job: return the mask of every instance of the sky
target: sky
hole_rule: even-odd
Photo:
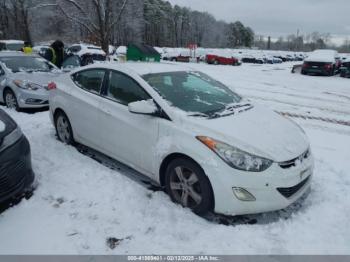
[[[209,12],[218,19],[229,22],[233,22],[239,20],[254,30],[256,34],[261,35],[270,36],[274,38],[291,34],[296,34],[299,28],[300,34],[306,34],[316,31],[323,33],[330,33],[333,37],[332,41],[336,44],[342,44],[345,39],[350,39],[350,0],[168,0],[170,3],[188,7],[194,10],[205,11]]]

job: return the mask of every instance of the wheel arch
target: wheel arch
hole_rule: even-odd
[[[201,165],[195,160],[187,155],[183,153],[180,153],[177,152],[169,154],[167,157],[166,156],[163,160],[160,166],[159,171],[159,181],[162,188],[165,188],[165,186],[166,172],[167,168],[172,161],[179,158],[186,159],[193,162],[195,164],[202,170],[205,175],[206,179],[208,180],[211,192],[212,200],[211,198],[212,203],[211,210],[214,210],[215,206],[215,196],[212,184],[208,176],[205,172]]]
[[[2,89],[2,93],[1,96],[4,102],[5,102],[5,94],[6,90],[9,90],[15,94],[14,90],[9,86],[7,85]]]
[[[58,113],[63,113],[66,117],[67,115],[68,120],[69,119],[68,115],[66,113],[62,108],[58,107],[54,109],[53,116],[53,118],[55,121],[58,115]]]

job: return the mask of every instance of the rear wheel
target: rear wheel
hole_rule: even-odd
[[[214,203],[212,189],[209,180],[202,169],[197,164],[190,160],[184,158],[180,158],[172,161],[169,165],[166,172],[166,189],[173,202],[178,203],[185,207],[192,209],[197,214],[204,214],[212,210]]]
[[[71,126],[67,116],[61,111],[57,113],[55,117],[55,124],[57,136],[60,141],[66,144],[71,145],[74,143],[73,134]]]
[[[12,90],[8,89],[6,89],[4,93],[4,100],[7,107],[11,109],[19,110],[19,108],[16,96]]]
[[[219,63],[218,59],[217,61],[216,59],[214,62],[214,65],[218,65]]]

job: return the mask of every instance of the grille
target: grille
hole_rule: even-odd
[[[15,191],[19,188],[23,186],[23,184],[25,181],[25,176],[23,176],[23,172],[22,172],[25,167],[25,163],[23,161],[20,161],[16,162],[9,162],[2,164],[1,168],[0,169],[0,198],[4,197],[10,193]]]
[[[309,149],[300,156],[292,160],[287,161],[279,163],[279,166],[284,169],[288,169],[297,166],[298,163],[301,163],[306,160],[310,157],[311,153],[310,149]]]
[[[285,188],[277,188],[278,192],[282,194],[284,197],[289,198],[293,196],[295,194],[309,181],[310,177],[309,177],[305,179],[305,180],[293,187]]]

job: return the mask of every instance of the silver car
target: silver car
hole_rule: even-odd
[[[18,110],[22,108],[43,108],[49,106],[48,95],[48,84],[56,78],[61,73],[56,66],[39,56],[35,55],[28,55],[18,52],[0,52],[0,102],[5,103],[8,108],[12,108]]]

